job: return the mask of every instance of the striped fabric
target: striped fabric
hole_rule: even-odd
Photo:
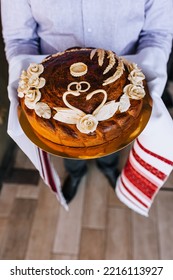
[[[165,182],[169,175],[172,170],[173,162],[157,154],[152,152],[146,148],[141,143],[137,138],[134,143],[124,168],[121,175],[118,180],[116,188],[116,192],[119,199],[129,207],[142,215],[147,216],[150,208],[156,195]]]
[[[62,193],[61,189],[61,185],[59,177],[55,169],[54,168],[53,164],[50,159],[50,155],[46,152],[39,148],[38,149],[38,154],[41,167],[40,171],[40,175],[43,179],[46,185],[53,191],[61,205],[64,206],[65,209],[68,210],[68,205],[67,205]]]
[[[144,130],[134,142],[126,163],[116,184],[116,193],[119,199],[130,208],[140,214],[147,216],[149,215],[149,211],[151,207],[155,197],[160,189],[168,178],[173,168],[173,122],[171,117],[161,98],[165,85],[166,79],[164,61],[161,50],[152,51],[152,48],[142,50],[139,54],[132,56],[126,56],[125,59],[136,62],[143,71],[147,79],[149,89],[153,102],[152,114],[148,123]]]

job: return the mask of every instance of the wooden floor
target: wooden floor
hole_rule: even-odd
[[[151,209],[149,219],[135,213],[129,209],[119,201],[105,178],[96,167],[94,161],[90,161],[88,165],[89,169],[88,173],[83,179],[76,197],[70,205],[70,209],[68,212],[59,205],[53,193],[44,184],[40,178],[38,185],[13,183],[4,183],[0,197],[0,259],[28,259],[32,260],[39,259],[86,259],[90,260],[115,259],[140,259],[144,260],[151,259],[173,259],[173,190],[166,191],[164,188],[173,188],[173,173],[169,178],[162,191],[158,194]],[[33,169],[34,175],[34,168],[24,154],[18,149],[16,158],[15,167],[20,168]],[[61,158],[57,158],[54,161],[62,181],[66,175]],[[121,158],[120,167],[123,166],[127,156],[127,148],[121,152]]]

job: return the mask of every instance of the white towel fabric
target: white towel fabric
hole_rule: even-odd
[[[164,104],[161,98],[166,82],[166,75],[164,61],[166,61],[161,50],[159,49],[152,50],[152,48],[147,48],[135,56],[127,56],[126,59],[136,62],[145,74],[148,84],[149,90],[153,100],[153,105],[151,117],[147,125],[143,131],[134,142],[134,143],[126,163],[116,184],[116,193],[119,199],[130,208],[144,216],[148,216],[150,208],[156,195],[161,187],[162,187],[170,174],[173,168],[173,121]]]
[[[118,198],[129,207],[139,213],[147,217],[149,210],[156,195],[165,182],[173,168],[173,123],[162,101],[158,95],[153,98],[153,110],[151,118],[143,132],[140,135],[134,142],[125,166],[121,173],[121,175],[117,182],[116,191]]]
[[[143,215],[147,216],[155,196],[160,188],[168,177],[173,167],[173,147],[172,143],[173,135],[173,124],[170,116],[160,97],[163,91],[166,82],[165,63],[166,59],[163,56],[163,52],[158,48],[147,48],[142,50],[139,54],[131,56],[126,56],[126,59],[137,63],[146,76],[150,92],[153,99],[153,108],[151,117],[145,129],[135,141],[133,147],[130,152],[129,158],[117,182],[116,191],[117,195],[122,202],[135,211]],[[68,207],[62,194],[59,177],[54,168],[48,153],[42,150],[33,144],[24,133],[19,123],[17,113],[18,102],[17,91],[19,77],[22,70],[27,68],[31,62],[39,63],[44,59],[45,55],[21,55],[11,60],[9,67],[9,80],[8,91],[10,102],[10,107],[8,125],[8,132],[11,137],[23,151],[33,163],[45,182],[56,195],[61,204],[68,210]]]
[[[8,93],[10,101],[10,106],[8,124],[8,133],[11,137],[32,162],[36,168],[39,172],[46,185],[48,185],[55,194],[57,198],[67,211],[68,207],[61,191],[61,186],[59,177],[50,159],[50,155],[41,149],[31,142],[29,138],[25,135],[20,125],[18,118],[17,110],[18,106],[18,101],[17,90],[19,78],[22,70],[27,69],[30,63],[34,62],[39,64],[45,57],[45,55],[21,55],[16,57],[10,62],[9,69],[9,78]]]

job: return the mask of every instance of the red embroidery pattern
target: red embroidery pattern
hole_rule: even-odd
[[[133,168],[129,160],[128,160],[125,167],[124,168],[124,173],[125,175],[132,184],[137,188],[144,194],[151,199],[157,190],[158,189],[157,186],[152,183],[143,176],[136,170]]]
[[[48,158],[48,156],[46,152],[42,150],[42,152],[44,163],[46,167],[47,176],[48,178],[48,182],[52,190],[52,191],[57,193],[56,183],[55,183],[51,169],[50,164]]]
[[[165,178],[167,177],[166,174],[165,174],[161,171],[157,169],[151,165],[149,164],[145,161],[138,155],[137,154],[133,146],[132,151],[132,153],[137,162],[143,167],[151,173],[160,179],[164,181]]]
[[[123,186],[129,194],[135,198],[135,199],[145,207],[148,208],[148,206],[135,195],[127,188],[122,178],[121,177],[121,181],[123,185]],[[133,204],[135,204],[134,201]]]
[[[140,143],[138,139],[136,140],[141,149],[145,151],[147,153],[151,155],[156,158],[157,158],[162,161],[172,166],[173,166],[173,162],[167,159],[152,152],[147,149]]]

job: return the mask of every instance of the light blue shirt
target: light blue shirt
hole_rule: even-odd
[[[1,0],[2,20],[6,54],[9,61],[13,57],[20,54],[51,54],[75,46],[101,48],[113,50],[119,55],[123,55],[132,54],[146,47],[158,47],[162,49],[165,54],[165,59],[167,59],[170,52],[172,43],[173,21],[173,0],[77,0]]]

